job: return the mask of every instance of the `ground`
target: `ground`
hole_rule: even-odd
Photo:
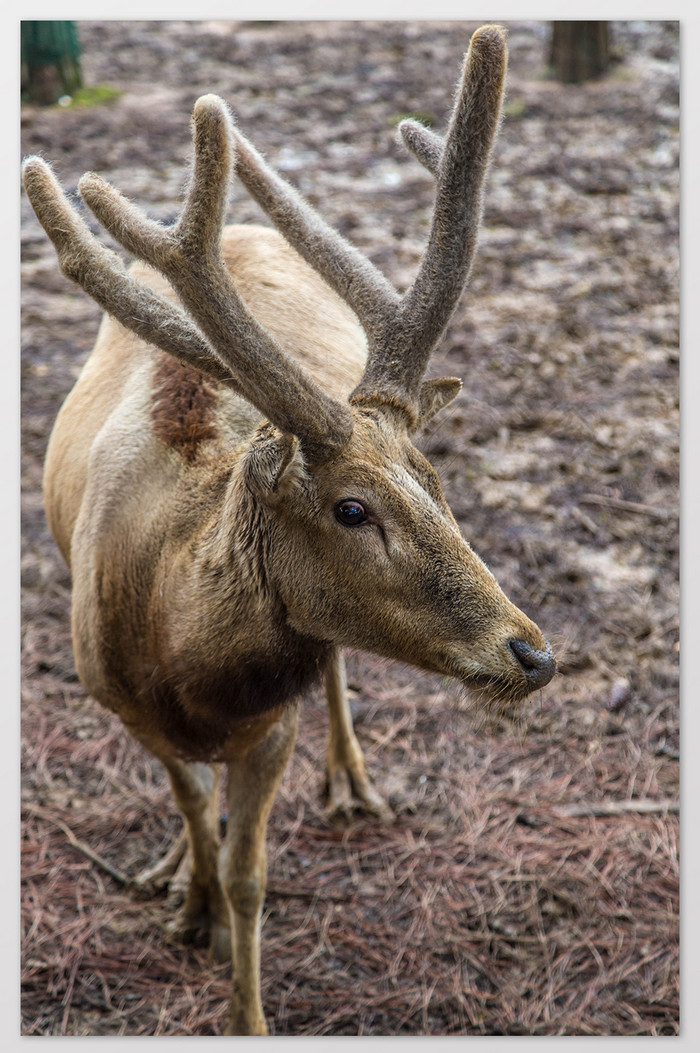
[[[360,653],[348,657],[356,725],[375,783],[397,812],[389,826],[359,817],[343,828],[326,821],[323,800],[324,707],[318,695],[304,701],[299,740],[272,813],[263,944],[263,1000],[273,1034],[453,1035],[458,1034],[670,1035],[678,1033],[678,489],[679,45],[677,23],[613,23],[614,64],[606,76],[583,86],[561,86],[546,77],[546,23],[509,23],[510,70],[504,120],[486,193],[483,234],[470,286],[431,365],[431,373],[462,376],[463,392],[418,443],[437,469],[460,527],[514,601],[536,620],[555,647],[560,673],[526,707],[520,727],[480,725],[453,683]],[[69,633],[70,580],[43,519],[41,464],[52,423],[94,340],[100,312],[88,298],[59,274],[52,248],[22,197],[23,1034],[217,1034],[228,999],[229,969],[209,962],[204,947],[172,944],[163,932],[174,904],[131,897],[120,879],[155,860],[180,828],[161,770],[82,689],[74,672]],[[120,88],[117,100],[85,108],[22,109],[22,151],[42,153],[72,194],[83,170],[96,169],[160,220],[174,217],[186,177],[192,103],[212,90],[229,100],[244,133],[402,290],[411,282],[425,240],[432,198],[432,178],[396,143],[395,122],[409,113],[442,127],[472,23],[118,22],[80,23],[86,83]],[[240,186],[234,188],[231,219],[261,218]]]

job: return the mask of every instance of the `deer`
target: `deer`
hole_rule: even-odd
[[[135,261],[128,266],[93,234],[43,158],[31,156],[23,164],[23,183],[39,220],[54,245],[62,272],[85,290],[104,311],[95,345],[56,419],[46,453],[44,487],[47,521],[72,577],[71,629],[76,670],[87,693],[119,717],[126,728],[164,767],[185,826],[168,855],[138,878],[144,887],[186,873],[186,894],[174,927],[183,934],[205,924],[212,956],[232,963],[231,999],[223,1033],[260,1036],[269,1033],[260,995],[261,913],[266,881],[266,829],[272,803],[295,740],[301,698],[322,682],[329,710],[327,769],[330,806],[342,812],[356,803],[386,819],[391,811],[369,778],[349,708],[343,651],[350,646],[455,679],[486,713],[516,715],[524,698],[553,679],[557,662],[539,627],[511,602],[462,534],[448,506],[437,474],[413,439],[461,391],[458,377],[425,378],[428,363],[466,284],[476,247],[486,171],[500,120],[507,60],[505,30],[488,24],[472,34],[446,133],[441,135],[410,118],[399,124],[404,143],[436,180],[435,202],[428,242],[413,285],[402,296],[366,256],[325,221],[240,132],[224,100],[208,93],[193,105],[193,167],[180,215],[170,226],[153,221],[96,173],[84,174],[77,189],[98,222]],[[273,224],[226,224],[229,187],[235,174]],[[219,780],[226,769],[226,833],[219,831]]]

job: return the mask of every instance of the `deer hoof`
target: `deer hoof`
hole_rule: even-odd
[[[149,897],[166,890],[177,895],[183,894],[186,890],[189,883],[190,865],[190,854],[187,847],[187,841],[183,831],[176,840],[164,857],[153,866],[144,870],[129,881],[129,889],[139,897]]]
[[[267,1036],[269,1032],[264,1017],[257,1016],[250,1020],[247,1014],[241,1011],[235,1012],[231,1011],[222,1029],[222,1035],[227,1036]]]
[[[385,823],[391,823],[395,817],[391,808],[374,788],[365,772],[354,772],[345,767],[337,767],[328,777],[328,802],[325,815],[333,823],[348,823],[358,813],[375,818]]]

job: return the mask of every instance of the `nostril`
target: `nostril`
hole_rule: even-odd
[[[541,687],[548,683],[552,678],[556,670],[556,663],[549,644],[545,650],[537,650],[523,640],[511,639],[509,643],[510,648],[533,686]]]
[[[537,654],[542,653],[537,651],[524,641],[516,639],[509,640],[509,645],[519,662],[526,670],[538,668]]]

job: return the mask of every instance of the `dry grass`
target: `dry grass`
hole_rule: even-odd
[[[275,1034],[525,1034],[652,1035],[678,1032],[678,818],[663,802],[674,798],[673,779],[644,742],[657,743],[661,713],[648,718],[642,733],[563,738],[553,744],[551,733],[533,728],[527,736],[473,730],[448,689],[430,697],[408,683],[402,705],[380,697],[385,663],[369,663],[356,708],[357,724],[379,784],[389,791],[399,817],[389,828],[358,820],[347,830],[326,823],[319,791],[325,716],[320,699],[305,707],[301,738],[274,809],[270,831],[270,867],[264,926],[263,997]],[[28,797],[23,836],[24,1014],[25,1034],[216,1034],[227,1002],[230,969],[209,963],[204,948],[171,945],[162,931],[174,908],[168,900],[135,900],[105,867],[130,875],[162,852],[178,827],[163,774],[111,719],[71,689],[47,720],[39,683],[27,691],[24,722]],[[612,800],[618,814],[568,816],[565,809],[592,811]],[[656,802],[650,815],[639,812],[639,801]],[[84,854],[96,852],[106,866]],[[609,716],[598,730],[609,733]]]

